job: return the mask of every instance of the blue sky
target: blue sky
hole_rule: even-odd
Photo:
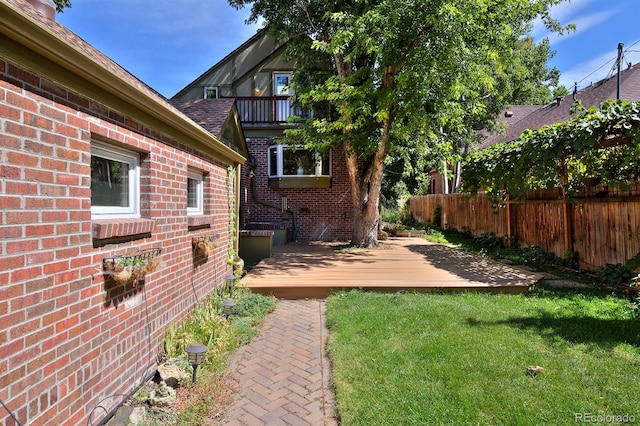
[[[245,10],[237,11],[224,0],[109,0],[72,0],[73,6],[57,16],[57,20],[166,97],[172,96],[254,34],[258,27],[244,24],[249,12]],[[536,24],[533,34],[537,41],[548,35],[556,55],[549,64],[562,71],[561,83],[571,89],[575,80],[582,87],[606,77],[611,70],[616,56],[618,42],[624,43],[625,61],[633,63],[640,61],[640,0],[573,0],[555,7],[553,14],[562,24],[575,23],[578,31],[562,36],[547,34],[542,26]]]

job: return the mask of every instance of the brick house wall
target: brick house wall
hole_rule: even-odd
[[[343,150],[333,149],[331,155],[331,188],[289,188],[271,189],[268,184],[268,154],[269,138],[247,138],[247,147],[257,166],[255,170],[257,195],[263,200],[281,205],[283,197],[287,197],[287,206],[297,214],[297,241],[347,241],[351,239],[353,222],[352,215],[353,208],[350,193],[350,189]],[[290,239],[293,231],[293,224],[289,215],[283,215],[281,210],[272,208],[259,203],[253,198],[250,180],[248,176],[248,166],[244,165],[242,170],[241,227],[245,228],[250,227],[252,223],[273,223],[286,227]]]
[[[97,102],[71,91],[0,57],[0,358],[0,398],[23,425],[60,425],[97,424],[107,410],[113,409],[119,401],[154,371],[166,326],[181,319],[230,272],[225,260],[229,236],[228,167],[217,159],[171,138]],[[97,139],[141,153],[141,219],[91,221],[90,174],[91,142]],[[105,257],[153,247],[162,248],[162,262],[157,270],[149,274],[137,287],[117,288],[104,279],[101,264]],[[204,172],[205,216],[187,217],[187,167]],[[218,235],[222,244],[206,259],[194,259],[191,241],[194,236]],[[15,424],[3,408],[0,425]]]

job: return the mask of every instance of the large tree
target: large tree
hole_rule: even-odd
[[[354,224],[351,244],[368,247],[377,245],[379,199],[386,159],[390,152],[417,140],[437,144],[446,132],[467,130],[472,119],[484,120],[489,107],[494,108],[495,99],[502,98],[500,77],[512,65],[512,53],[533,19],[540,16],[551,29],[561,29],[549,16],[549,7],[563,0],[277,0],[228,0],[238,8],[251,5],[250,21],[264,20],[266,28],[288,42],[288,53],[297,60],[294,82],[298,101],[314,108],[314,117],[288,135],[321,150],[331,147],[344,149],[352,196]]]
[[[70,0],[53,0],[56,8],[56,11],[61,13],[66,8],[71,8],[71,4]]]

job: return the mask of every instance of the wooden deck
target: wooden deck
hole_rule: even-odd
[[[479,291],[521,293],[540,280],[542,275],[523,270],[442,245],[430,243],[420,238],[394,238],[381,243],[378,249],[361,249],[349,248],[338,243],[293,243],[274,247],[273,257],[263,260],[242,279],[243,284],[256,293],[270,294],[280,298],[294,299],[299,298],[323,298],[338,290],[361,289],[374,291],[393,292],[404,290],[422,292],[437,291]]]

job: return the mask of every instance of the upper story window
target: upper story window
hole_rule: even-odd
[[[272,77],[274,86],[273,90],[274,96],[291,96],[295,93],[291,84],[292,76],[292,72],[274,72]]]
[[[304,176],[330,176],[330,153],[321,154],[315,151],[298,146],[278,145],[274,145],[269,148],[269,177]]]
[[[188,171],[187,178],[187,215],[200,215],[204,214],[204,200],[203,177],[202,173],[192,171]]]
[[[218,87],[205,87],[204,89],[203,98],[206,99],[215,99],[219,98]]]
[[[91,145],[91,211],[93,219],[106,218],[140,218],[140,178],[139,155],[134,152],[121,149],[105,144],[93,141]]]

